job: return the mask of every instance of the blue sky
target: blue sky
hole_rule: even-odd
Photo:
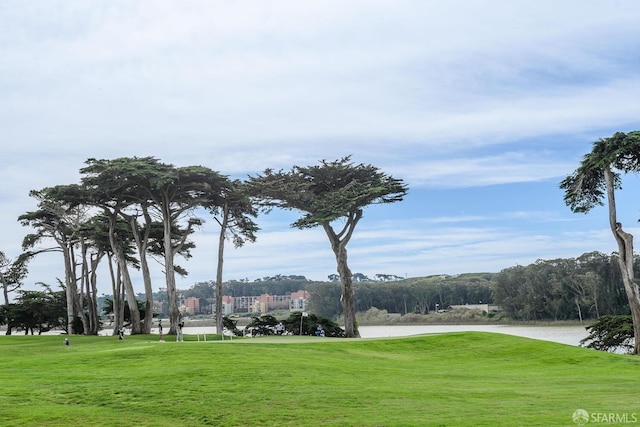
[[[289,168],[352,155],[355,162],[370,163],[407,183],[411,191],[402,203],[368,207],[348,249],[353,272],[414,276],[500,270],[518,264],[525,265],[540,259],[573,257],[595,250],[609,253],[615,249],[603,207],[587,215],[574,214],[564,205],[558,183],[576,167],[595,139],[640,128],[640,4],[636,1],[375,1],[271,2],[173,1],[6,1],[0,2],[0,172],[1,232],[0,249],[13,258],[20,252],[20,241],[28,231],[15,221],[19,215],[36,207],[28,191],[77,181],[85,159],[151,155],[179,166],[200,164],[241,179],[269,168]],[[296,214],[275,212],[257,219],[262,229],[255,244],[226,252],[225,279],[256,278],[278,274],[301,274],[320,281],[335,272],[335,260],[321,229],[300,231],[289,227]],[[194,236],[198,247],[185,265],[191,274],[177,282],[183,288],[215,276],[217,229],[212,220]],[[640,209],[636,196],[639,177],[629,176],[619,200],[619,216],[628,231],[636,232]],[[40,281],[52,284],[62,275],[60,255],[50,254],[32,262],[27,286]],[[163,287],[161,276],[156,272],[154,287]],[[100,289],[110,291],[105,276]]]

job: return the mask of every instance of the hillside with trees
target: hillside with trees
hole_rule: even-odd
[[[616,254],[609,255],[598,252],[589,252],[576,258],[545,260],[539,260],[527,266],[513,266],[496,273],[469,273],[457,275],[436,275],[424,277],[390,280],[385,280],[392,275],[376,274],[373,280],[361,273],[354,273],[353,285],[356,312],[365,312],[372,308],[402,315],[409,314],[426,315],[437,310],[444,310],[453,305],[478,304],[491,304],[500,306],[505,317],[515,321],[583,321],[597,318],[604,315],[628,314],[629,310]],[[226,282],[223,287],[225,295],[242,296],[266,294],[281,295],[301,290],[309,291],[309,310],[323,317],[336,318],[342,315],[342,307],[340,303],[341,285],[331,274],[328,281],[311,281],[302,276],[278,275],[250,281],[246,279]],[[213,294],[211,282],[203,282],[181,292],[185,296],[195,296],[199,298],[210,298]],[[635,257],[635,270],[640,271],[640,258]]]

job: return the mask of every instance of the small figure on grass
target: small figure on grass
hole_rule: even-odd
[[[158,323],[159,336],[159,340],[160,342],[164,342],[163,335],[163,329],[162,322],[160,319]]]
[[[315,335],[318,336],[323,337],[325,336],[325,332],[322,326],[323,325],[318,325]]]
[[[64,344],[65,346],[69,346],[70,344],[70,342],[68,338],[65,338],[64,340]]]
[[[184,322],[182,321],[180,321],[177,326],[177,332],[176,341],[179,342],[183,342],[183,332]]]
[[[123,326],[122,325],[118,332],[118,339],[120,340],[124,340],[125,331],[125,327]]]

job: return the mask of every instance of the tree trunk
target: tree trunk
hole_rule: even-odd
[[[7,305],[9,304],[8,293],[8,285],[5,283],[4,282],[2,286],[3,288],[4,304]]]
[[[117,240],[115,234],[115,215],[109,215],[110,219],[109,236],[110,244],[116,258],[123,284],[125,292],[127,296],[127,302],[130,311],[131,329],[131,334],[141,334],[140,314],[128,269],[127,263],[123,249]]]
[[[97,302],[94,289],[96,287],[92,285],[92,277],[95,281],[95,270],[97,267],[97,263],[93,258],[93,254],[89,255],[89,248],[84,239],[81,239],[82,263],[82,278],[81,283],[85,293],[84,301],[86,301],[87,315],[87,325],[84,331],[86,335],[98,335],[99,323],[97,309]]]
[[[218,260],[216,276],[216,318],[216,331],[221,334],[223,333],[222,304],[222,280],[223,270],[224,252],[225,238],[228,221],[228,207],[225,201],[225,205],[223,209],[223,215],[219,237],[218,256]]]
[[[145,292],[145,315],[142,327],[142,332],[148,335],[151,331],[153,316],[153,292],[150,271],[147,258],[147,250],[150,231],[151,218],[148,213],[146,206],[143,210],[145,221],[144,231],[142,237],[140,234],[136,217],[132,216],[128,217],[130,228],[134,237],[138,251],[140,266],[142,273]]]
[[[615,199],[614,177],[609,167],[604,168],[605,181],[607,189],[610,227],[619,247],[618,260],[624,286],[627,296],[632,317],[634,333],[634,347],[632,353],[637,355],[640,354],[640,291],[634,277],[633,262],[633,236],[623,231],[621,223],[617,222],[617,217]]]
[[[168,334],[172,335],[176,334],[177,328],[181,315],[178,304],[177,297],[177,293],[175,280],[174,259],[174,253],[173,243],[171,237],[171,217],[170,212],[166,212],[163,216],[164,230],[164,248],[165,270],[167,293],[169,308],[169,312],[170,328]]]
[[[355,296],[352,287],[352,274],[347,263],[347,255],[346,244],[348,239],[340,240],[331,227],[325,223],[324,228],[330,240],[332,249],[335,255],[337,263],[337,272],[340,277],[342,290],[341,301],[343,309],[343,313],[345,326],[345,337],[350,338],[359,338],[360,336],[356,323],[355,310]]]
[[[111,279],[113,296],[112,304],[113,312],[113,335],[116,335],[120,327],[123,323],[123,314],[120,309],[121,305],[121,289],[120,282],[119,267],[115,273],[113,267],[113,260],[111,255],[108,255],[108,265]]]
[[[348,338],[356,338],[360,336],[357,326],[355,312],[355,297],[352,285],[352,274],[347,264],[347,252],[345,247],[342,247],[336,254],[336,258],[338,265],[337,270],[341,277],[342,291],[342,302],[344,314],[345,328],[345,336]]]
[[[579,303],[577,296],[575,299],[574,297],[574,301],[576,305],[578,312],[579,316],[579,320],[581,324],[583,321],[581,309],[581,307]]]
[[[65,267],[65,274],[66,288],[65,290],[67,310],[67,334],[75,334],[73,326],[74,321],[75,301],[76,285],[75,280],[72,276],[72,262],[68,248],[61,245],[63,250],[63,255]]]
[[[91,332],[93,335],[97,335],[100,327],[100,322],[98,310],[97,295],[98,291],[97,286],[97,269],[100,262],[104,255],[104,251],[99,253],[95,254],[95,259],[92,255],[91,262],[91,270],[90,274],[89,281],[91,292],[89,300],[92,308],[92,328]]]
[[[3,288],[3,294],[5,303],[3,304],[6,306],[8,306],[9,302],[8,297],[8,289],[7,284],[3,282],[2,286]],[[11,328],[9,324],[7,327],[7,330],[5,334],[6,335],[11,335]]]
[[[122,282],[126,295],[127,303],[130,312],[131,330],[131,334],[138,334],[142,333],[141,326],[141,318],[135,294],[126,262],[123,254],[119,252],[116,256],[122,278]]]
[[[68,250],[69,248],[70,270],[71,274],[70,278],[70,282],[73,282],[73,292],[72,294],[74,306],[74,316],[80,319],[83,329],[83,334],[87,335],[89,331],[89,324],[88,319],[84,311],[83,296],[84,293],[82,283],[80,287],[80,292],[78,292],[77,282],[78,284],[78,278],[75,261],[76,257],[73,245],[69,245]]]
[[[146,257],[146,249],[140,253],[140,263],[142,272],[145,291],[145,315],[142,327],[143,333],[147,334],[151,333],[151,330],[153,318],[153,291],[152,287],[150,270],[148,264]]]

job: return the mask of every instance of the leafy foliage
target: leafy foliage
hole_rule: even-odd
[[[0,306],[0,324],[7,325],[7,335],[11,334],[13,328],[22,329],[26,333],[34,334],[35,330],[39,334],[50,330],[54,328],[65,327],[66,309],[65,293],[62,291],[52,292],[48,287],[45,291],[40,291],[22,290],[18,291],[18,296],[15,303]]]
[[[223,323],[223,327],[227,330],[231,332],[236,336],[242,336],[243,332],[237,328],[237,324],[238,322],[237,320],[233,320],[226,316],[222,317]]]
[[[625,349],[629,351],[634,348],[632,344],[634,337],[632,317],[629,315],[621,315],[617,316],[611,315],[606,315],[601,317],[593,324],[586,328],[590,335],[581,341],[581,345],[598,350],[605,351],[615,351],[618,349]]]
[[[315,335],[318,326],[322,325],[326,337],[345,337],[345,331],[336,323],[329,319],[318,316],[313,313],[309,313],[304,317],[302,312],[293,312],[287,319],[283,321],[286,330],[294,335]]]
[[[0,285],[2,288],[5,299],[5,303],[8,303],[8,294],[18,289],[22,286],[22,281],[26,276],[28,272],[27,264],[33,254],[29,252],[23,253],[14,260],[9,259],[1,250],[0,253]]]
[[[375,166],[362,164],[355,165],[348,156],[341,159],[329,162],[323,159],[319,165],[305,167],[295,166],[288,172],[267,169],[264,173],[250,180],[252,195],[257,198],[262,206],[301,211],[304,215],[291,225],[298,228],[308,228],[331,222],[344,217],[350,218],[359,213],[364,206],[401,201],[407,192],[407,188],[402,181],[389,176],[381,172]]]
[[[517,320],[569,320],[583,318],[596,318],[601,315],[610,314],[627,314],[628,307],[618,263],[615,257],[597,252],[590,252],[576,258],[541,260],[526,266],[517,266],[504,269],[492,279],[495,303],[500,305],[511,318]],[[636,259],[635,268],[640,270],[640,260]]]
[[[292,335],[314,335],[319,325],[323,327],[326,337],[345,337],[344,330],[340,328],[338,324],[326,318],[320,317],[312,313],[308,313],[304,317],[302,312],[294,312],[286,319],[282,321],[286,333]],[[261,335],[276,335],[276,326],[279,322],[273,315],[264,315],[262,316],[253,318],[252,322],[247,325],[246,329],[252,336]]]

